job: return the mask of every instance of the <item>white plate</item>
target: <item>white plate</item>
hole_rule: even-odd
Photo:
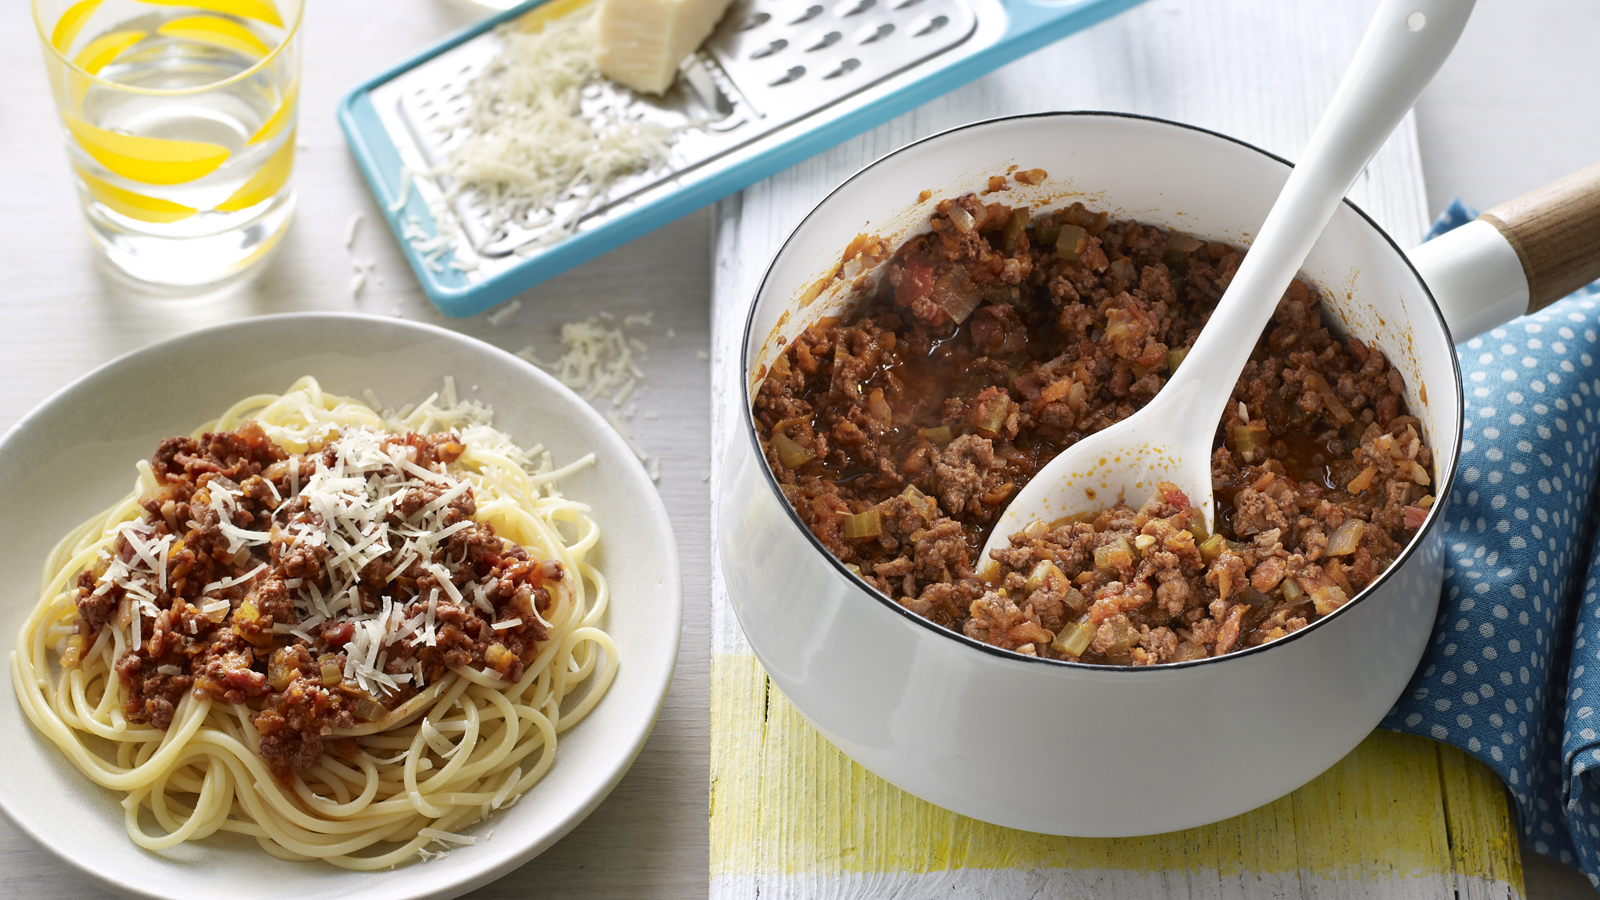
[[[273,897],[405,900],[452,897],[501,876],[551,846],[596,808],[624,775],[646,740],[666,695],[677,654],[682,614],[680,571],[673,531],[654,486],[615,431],[586,403],[545,373],[501,350],[443,329],[388,318],[312,314],[256,318],[180,336],[111,361],[53,396],[0,439],[0,600],[0,639],[6,666],[0,685],[0,732],[6,743],[0,789],[0,810],[20,832],[110,889],[129,896],[176,899]],[[94,785],[30,725],[18,705],[8,669],[18,629],[35,603],[44,557],[60,536],[131,488],[136,460],[149,457],[162,437],[187,433],[250,394],[280,392],[308,373],[330,391],[357,396],[370,387],[386,405],[421,401],[452,374],[463,396],[490,403],[498,426],[525,446],[542,442],[561,465],[593,451],[597,464],[562,483],[567,495],[590,504],[603,533],[597,564],[609,579],[613,595],[605,626],[618,646],[622,665],[609,693],[588,718],[562,736],[555,766],[516,805],[469,829],[479,843],[454,850],[445,859],[372,873],[345,871],[324,863],[278,861],[245,837],[219,835],[160,854],[140,850],[124,833],[120,794]]]

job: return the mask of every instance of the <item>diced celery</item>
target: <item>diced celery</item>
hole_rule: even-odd
[[[1132,567],[1134,559],[1134,548],[1127,538],[1119,536],[1114,542],[1102,546],[1095,549],[1093,555],[1097,567],[1120,570]]]
[[[1004,246],[1008,249],[1015,249],[1019,239],[1024,233],[1029,220],[1029,208],[1022,207],[1013,210],[1007,222],[1002,231]]]
[[[267,681],[274,691],[282,691],[292,683],[299,673],[298,666],[293,663],[293,653],[287,648],[279,648],[273,652],[268,667]]]
[[[1175,372],[1186,356],[1190,349],[1188,346],[1169,349],[1167,355],[1167,363],[1169,372]]]
[[[1085,246],[1084,242],[1087,236],[1087,232],[1084,228],[1077,225],[1062,225],[1056,240],[1055,246],[1058,257],[1067,261],[1075,262],[1079,261],[1079,255]]]
[[[1268,428],[1264,421],[1257,420],[1235,425],[1229,430],[1234,444],[1234,450],[1239,453],[1246,463],[1254,462],[1258,457],[1265,458],[1264,451],[1271,438]]]
[[[881,515],[878,509],[874,507],[863,512],[849,515],[844,518],[843,531],[845,537],[852,540],[878,537],[882,535],[882,528]]]
[[[1057,651],[1075,657],[1081,656],[1092,640],[1096,629],[1086,621],[1082,621],[1064,626],[1050,646]]]
[[[1035,566],[1027,579],[1026,588],[1031,593],[1049,585],[1049,580],[1053,577],[1059,586],[1064,587],[1069,586],[1069,581],[1063,572],[1050,560],[1041,560]]]
[[[353,713],[358,721],[368,722],[380,720],[387,715],[387,710],[382,704],[373,699],[370,695],[363,694],[355,700]]]

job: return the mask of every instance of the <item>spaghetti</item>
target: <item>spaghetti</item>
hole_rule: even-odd
[[[326,393],[308,376],[281,395],[250,396],[190,437],[165,440],[152,460],[139,462],[136,490],[65,537],[46,561],[40,601],[19,635],[11,673],[27,717],[93,782],[122,793],[129,838],[150,851],[222,832],[253,836],[268,853],[287,859],[320,859],[350,869],[379,869],[475,841],[459,831],[520,797],[551,769],[559,734],[583,719],[603,696],[619,668],[616,646],[598,625],[607,607],[607,582],[587,561],[600,535],[585,506],[560,494],[560,478],[593,463],[592,454],[558,470],[542,447],[524,451],[490,425],[490,410],[458,399],[449,379],[442,395],[396,412]]]

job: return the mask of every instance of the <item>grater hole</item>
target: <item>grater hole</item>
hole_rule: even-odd
[[[767,23],[772,18],[770,13],[764,12],[760,12],[751,16],[740,26],[739,31],[746,31],[751,30]]]
[[[902,10],[913,6],[921,2],[921,0],[899,0],[891,7],[895,10]]]
[[[876,0],[846,0],[835,8],[835,15],[842,18],[857,15],[865,12],[870,9],[876,4]]]
[[[837,68],[824,77],[827,79],[832,79],[840,77],[856,70],[861,66],[861,62],[855,58],[848,58],[841,61]]]
[[[815,18],[823,12],[823,7],[820,5],[811,5],[797,18],[791,21],[790,24],[800,24]]]
[[[946,26],[949,22],[949,18],[943,15],[939,15],[930,19],[919,29],[914,32],[914,36],[919,37],[933,33]]]
[[[827,48],[838,42],[842,39],[841,33],[836,31],[831,31],[821,36],[814,44],[806,48],[807,52],[811,52]]]
[[[806,72],[805,66],[794,66],[787,70],[786,74],[771,82],[769,86],[777,86],[795,81],[804,76]]]
[[[786,39],[777,39],[751,53],[751,59],[761,59],[772,55],[784,49],[789,45]]]
[[[887,37],[894,32],[894,25],[890,23],[882,23],[875,26],[869,26],[858,33],[856,39],[859,44],[870,44]]]

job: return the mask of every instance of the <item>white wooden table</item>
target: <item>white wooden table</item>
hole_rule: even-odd
[[[80,374],[124,352],[189,329],[242,316],[301,310],[365,311],[445,324],[514,351],[530,344],[549,354],[557,324],[598,310],[656,313],[645,370],[652,380],[640,403],[660,416],[630,423],[642,446],[662,459],[661,493],[673,512],[683,564],[687,610],[682,653],[667,707],[634,769],[597,813],[548,853],[473,897],[704,897],[707,883],[707,735],[709,559],[706,424],[709,419],[709,367],[697,354],[708,348],[712,251],[710,215],[702,211],[523,295],[521,309],[495,327],[482,318],[453,322],[436,315],[417,289],[344,147],[332,114],[338,98],[359,80],[468,21],[468,14],[445,0],[320,0],[311,4],[305,28],[305,84],[297,160],[300,206],[293,229],[258,279],[208,297],[175,300],[141,296],[95,268],[64,161],[26,2],[10,0],[0,10],[0,256],[0,430]],[[1431,212],[1454,194],[1486,207],[1600,157],[1600,55],[1600,8],[1590,0],[1480,0],[1475,21],[1416,115]],[[43,900],[103,896],[93,886],[0,824],[0,898]],[[1525,852],[1529,897],[1594,897],[1584,879]],[[359,298],[349,297],[350,253],[344,246],[345,224],[357,211],[366,215],[353,253],[378,265]],[[1138,52],[1127,29],[1112,25],[1074,39],[1101,53]],[[1140,20],[1159,32],[1162,18],[1146,12]],[[1226,52],[1249,55],[1244,41]],[[1348,0],[1365,9],[1374,0]]]

